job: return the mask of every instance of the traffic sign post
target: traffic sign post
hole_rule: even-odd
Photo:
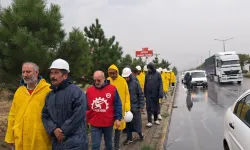
[[[148,48],[142,48],[142,50],[137,50],[136,53],[136,57],[146,57],[146,62],[147,64],[148,57],[152,57],[153,55],[153,50],[149,50]]]

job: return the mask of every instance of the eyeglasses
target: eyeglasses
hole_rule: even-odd
[[[96,80],[93,81],[95,82],[101,82],[101,80],[100,79],[96,79]]]

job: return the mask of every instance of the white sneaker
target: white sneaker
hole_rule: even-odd
[[[148,127],[152,127],[152,122],[151,124],[150,122],[145,125]]]
[[[162,120],[162,118],[160,114],[158,114],[158,120]]]
[[[154,122],[155,124],[160,125],[160,122],[158,120]]]

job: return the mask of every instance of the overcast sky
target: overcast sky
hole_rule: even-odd
[[[47,0],[48,4],[53,3],[60,5],[63,16],[64,27],[68,33],[74,27],[78,27],[83,28],[92,24],[98,17],[102,25],[107,36],[115,35],[123,48],[124,54],[128,53],[135,57],[135,50],[139,50],[144,47],[148,47],[149,49],[153,49],[155,53],[159,53],[160,57],[169,61],[180,70],[196,66],[198,61],[203,60],[208,57],[210,48],[212,54],[216,52],[223,51],[223,46],[222,42],[213,39],[227,39],[232,37],[235,38],[226,42],[226,50],[232,50],[241,53],[250,53],[250,0]],[[10,4],[11,0],[1,0],[2,6],[4,7]]]

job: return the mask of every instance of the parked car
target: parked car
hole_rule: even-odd
[[[196,86],[203,86],[203,88],[207,88],[208,87],[207,78],[206,72],[203,70],[191,70],[193,71],[189,71],[192,77],[191,85],[191,89],[192,88]]]
[[[225,115],[224,124],[224,141],[223,139],[224,150],[250,150],[250,141],[249,143],[250,135],[250,90],[248,90],[238,98],[234,104],[229,108],[228,109]]]

